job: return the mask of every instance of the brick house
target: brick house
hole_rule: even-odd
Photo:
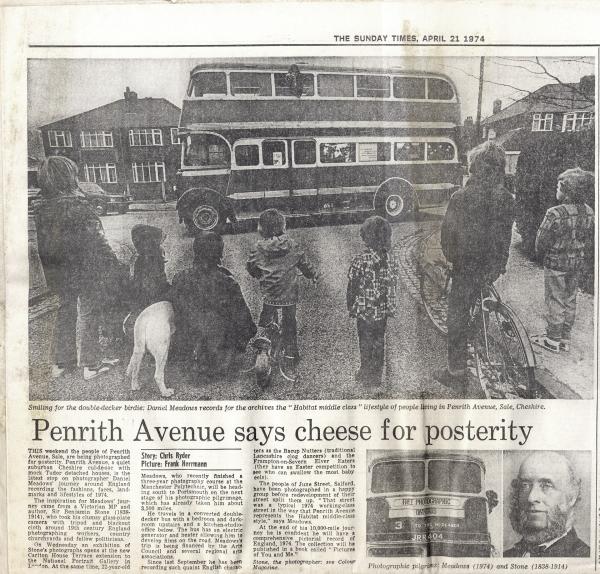
[[[123,98],[105,105],[40,127],[45,155],[63,155],[72,159],[79,165],[79,180],[99,183],[108,193],[128,193],[138,200],[164,198],[172,188],[180,158],[180,147],[177,137],[180,109],[163,98],[138,98],[136,93],[127,87]]]
[[[563,84],[547,84],[520,100],[503,109],[501,100],[494,100],[492,115],[484,119],[481,123],[483,131],[483,139],[492,139],[500,136],[512,130],[521,129],[533,132],[563,132],[580,131],[594,125],[595,76],[591,75],[582,77],[579,83]]]

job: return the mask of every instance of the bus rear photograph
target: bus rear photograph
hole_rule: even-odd
[[[235,63],[198,65],[192,69],[183,102],[178,133],[181,144],[181,164],[176,183],[177,207],[180,221],[192,232],[224,229],[225,223],[256,217],[264,209],[274,207],[291,216],[312,216],[353,212],[378,213],[393,222],[413,216],[420,210],[443,204],[462,183],[462,172],[456,132],[460,124],[460,100],[455,84],[444,74],[420,71],[406,72],[393,69],[309,65],[305,63],[278,66],[267,61],[260,64]]]
[[[473,452],[467,453],[449,452],[368,451],[367,456],[368,465],[367,484],[367,555],[371,557],[423,557],[427,556],[488,557],[495,555],[500,543],[502,517],[500,511],[492,512],[497,505],[500,488],[499,455],[492,452]]]

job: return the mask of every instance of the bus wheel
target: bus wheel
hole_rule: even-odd
[[[407,185],[401,185],[399,182],[387,185],[378,192],[376,198],[376,208],[385,218],[392,222],[404,220],[409,214],[413,212],[415,207],[412,189]]]
[[[191,216],[191,224],[193,225],[192,229],[195,231],[216,231],[218,232],[223,222],[222,217],[217,207],[210,204],[200,204],[193,209]]]

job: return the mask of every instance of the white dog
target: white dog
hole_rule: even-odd
[[[175,331],[174,312],[171,302],[163,301],[153,304],[144,309],[137,318],[134,325],[134,346],[132,355],[126,371],[126,377],[131,379],[131,390],[135,391],[140,389],[138,377],[141,364],[146,351],[153,355],[155,362],[155,370],[154,379],[163,397],[171,397],[175,390],[165,386],[165,367],[167,362],[172,335]]]

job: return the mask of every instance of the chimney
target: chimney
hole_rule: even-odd
[[[496,99],[493,103],[493,114],[496,114],[500,112],[502,108],[502,102],[500,99]]]
[[[125,91],[124,94],[124,98],[126,102],[134,103],[137,102],[137,93],[133,91],[132,92],[128,86],[127,86]]]
[[[589,96],[593,96],[595,92],[595,75],[587,75],[582,77],[581,78],[579,84],[579,90],[585,94]]]

